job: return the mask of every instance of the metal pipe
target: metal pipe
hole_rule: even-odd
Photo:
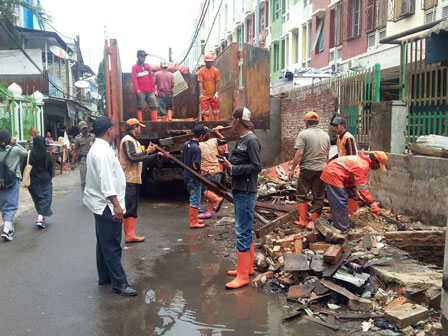
[[[401,38],[429,29],[433,27],[442,21],[444,20],[442,19],[436,21],[416,27],[390,36],[383,39],[379,41],[379,43],[384,44],[401,44],[401,41],[397,41],[397,39]]]

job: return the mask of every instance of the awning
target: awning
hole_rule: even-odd
[[[434,34],[434,35],[438,35],[442,32],[447,32],[448,30],[448,20],[444,20],[442,21],[433,27],[427,30],[419,36],[423,38],[428,37]]]

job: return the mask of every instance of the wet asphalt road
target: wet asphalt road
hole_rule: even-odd
[[[223,247],[212,238],[216,236],[215,228],[188,230],[187,206],[185,196],[175,189],[166,191],[163,197],[142,198],[137,223],[137,234],[147,236],[147,242],[138,244],[126,244],[123,250],[123,263],[130,283],[140,292],[136,298],[126,298],[112,293],[110,286],[98,286],[95,259],[95,239],[93,215],[82,205],[80,189],[53,200],[54,215],[47,219],[48,227],[44,230],[36,230],[34,211],[17,219],[15,239],[8,243],[0,242],[1,285],[0,290],[0,335],[203,335],[330,335],[321,328],[298,321],[282,323],[281,319],[286,315],[286,302],[283,296],[266,293],[249,287],[233,291],[226,291],[223,284],[230,279],[225,273],[232,263],[222,257]]]

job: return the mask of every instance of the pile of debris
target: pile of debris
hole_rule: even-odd
[[[355,320],[360,330],[369,331],[389,330],[389,335],[398,334],[399,330],[407,335],[437,335],[442,333],[439,318],[442,272],[434,267],[423,265],[410,258],[407,253],[386,244],[381,236],[376,235],[353,233],[345,235],[330,225],[326,219],[320,218],[314,224],[314,230],[308,231],[291,223],[285,223],[262,237],[257,245],[254,266],[259,274],[252,279],[251,285],[284,293],[289,301],[292,313],[284,319],[287,321],[300,316],[317,324],[336,330],[346,330],[353,331]]]

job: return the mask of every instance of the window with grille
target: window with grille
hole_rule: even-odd
[[[444,19],[448,18],[448,6],[446,6],[442,8],[442,18]]]
[[[247,21],[247,41],[250,42],[252,41],[253,37],[253,23],[252,18],[249,18]]]
[[[360,36],[361,28],[361,0],[353,0],[353,28],[352,37],[356,37]]]
[[[274,13],[274,17],[273,21],[275,21],[281,17],[281,5],[280,0],[273,0],[274,7],[273,5]]]
[[[346,0],[344,8],[344,40],[348,40],[354,38],[359,37],[361,32],[361,0]]]
[[[259,17],[260,27],[260,31],[266,30],[265,29],[265,7],[261,7],[259,11]]]
[[[376,32],[375,32],[368,34],[368,48],[374,47],[376,44]]]
[[[280,70],[280,58],[279,45],[280,44],[277,43],[273,44],[274,60],[274,64],[273,71],[276,72]]]
[[[314,50],[316,54],[322,52],[324,49],[324,42],[325,38],[324,29],[324,18],[318,18],[317,17],[316,22],[317,27],[312,46],[311,45],[311,50]]]
[[[394,0],[394,20],[396,21],[404,18],[415,13],[415,0]]]
[[[340,2],[335,5],[335,7],[331,10],[330,15],[330,20],[331,18],[330,27],[330,48],[341,45],[342,43],[342,6]]]
[[[422,0],[422,9],[424,9],[424,10],[432,8],[436,6],[437,4],[437,0]]]
[[[436,12],[435,8],[431,8],[433,9],[426,10],[425,13],[425,18],[424,23],[426,24],[434,22],[436,19]]]
[[[386,26],[387,22],[387,0],[367,0],[366,32],[371,32],[375,30]]]

